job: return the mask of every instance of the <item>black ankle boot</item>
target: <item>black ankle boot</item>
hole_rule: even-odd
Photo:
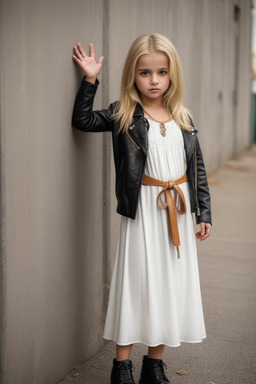
[[[171,384],[169,380],[167,378],[164,371],[164,367],[166,367],[165,363],[162,360],[158,359],[153,359],[149,358],[146,356],[143,357],[143,362],[140,379],[139,384]]]
[[[135,384],[132,373],[133,367],[132,362],[129,360],[117,361],[114,358],[113,362],[113,366],[111,374],[111,384]]]

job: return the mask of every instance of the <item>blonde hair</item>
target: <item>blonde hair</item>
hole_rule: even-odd
[[[155,33],[150,35],[146,34],[142,35],[136,39],[130,48],[126,58],[123,70],[121,85],[121,90],[120,99],[113,117],[115,121],[119,121],[120,125],[119,132],[123,131],[127,131],[131,123],[132,119],[137,103],[142,104],[140,93],[135,84],[135,72],[138,59],[143,55],[148,54],[154,51],[160,52],[166,55],[169,59],[170,83],[169,87],[163,96],[166,107],[171,113],[173,118],[180,128],[185,130],[190,131],[192,117],[190,111],[182,105],[183,91],[183,79],[179,56],[174,46],[170,40],[163,35]]]

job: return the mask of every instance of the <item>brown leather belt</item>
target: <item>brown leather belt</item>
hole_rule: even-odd
[[[183,176],[176,180],[164,182],[153,178],[144,174],[142,181],[142,185],[158,186],[162,186],[164,188],[160,192],[157,197],[157,203],[160,208],[164,209],[168,208],[171,226],[172,237],[173,243],[177,248],[178,258],[180,258],[178,245],[180,245],[180,241],[177,221],[176,212],[181,215],[186,214],[186,204],[183,192],[178,185],[187,181],[188,179],[186,172]],[[171,192],[172,189],[176,190],[177,193],[180,197],[181,201],[181,209],[177,209],[176,200],[177,195],[176,194],[174,199]],[[167,205],[163,206],[159,203],[159,196],[164,192]]]

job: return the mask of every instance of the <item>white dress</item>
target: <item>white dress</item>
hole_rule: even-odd
[[[134,343],[142,343],[152,347],[162,344],[169,346],[179,346],[181,342],[199,343],[206,337],[201,297],[194,224],[190,208],[188,182],[179,185],[183,192],[187,207],[187,214],[177,216],[180,239],[180,259],[178,259],[176,248],[173,244],[169,232],[169,219],[167,209],[160,209],[157,203],[157,196],[163,187],[142,185],[135,220],[122,216],[114,268],[113,272],[107,313],[103,338],[115,341],[118,345],[126,345]],[[167,129],[166,138],[161,135],[158,123],[149,120],[150,124],[148,135],[149,142],[145,173],[154,178],[164,181],[175,180],[182,176],[186,171],[186,158],[181,130],[174,121],[165,124]],[[165,205],[164,193],[160,199],[161,204]]]

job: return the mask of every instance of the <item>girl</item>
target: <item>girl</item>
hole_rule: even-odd
[[[181,342],[199,342],[206,337],[202,307],[192,212],[196,212],[196,220],[200,225],[200,231],[195,234],[197,239],[204,240],[210,235],[211,225],[210,198],[203,158],[197,136],[190,113],[182,104],[183,84],[181,69],[178,55],[172,43],[165,37],[159,34],[139,36],[132,45],[128,53],[123,70],[120,100],[102,111],[92,111],[94,98],[98,84],[97,78],[102,68],[103,56],[96,63],[93,43],[89,47],[88,57],[80,44],[74,47],[73,58],[82,69],[85,75],[76,97],[72,122],[75,128],[87,132],[112,131],[116,181],[117,212],[122,215],[121,224],[103,338],[116,341],[116,353],[111,374],[111,384],[123,384],[134,383],[130,353],[134,343],[145,343],[148,347],[148,355],[143,357],[140,384],[169,383],[164,371],[164,364],[162,360],[164,346],[179,346]]]

